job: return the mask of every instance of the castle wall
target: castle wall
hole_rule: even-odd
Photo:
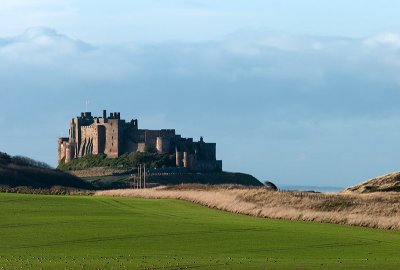
[[[189,165],[192,170],[197,170],[198,168],[198,160],[197,155],[193,154],[191,154],[190,157],[190,165]]]
[[[95,148],[96,153],[94,151],[94,154],[97,154],[103,153],[105,152],[106,144],[106,127],[103,125],[98,125],[97,128],[97,137],[96,144],[97,144]]]
[[[123,147],[122,153],[125,153],[138,152],[138,143],[130,140],[123,140],[123,145],[122,149]]]
[[[93,154],[93,143],[95,136],[95,129],[93,125],[89,125],[91,126],[82,126],[81,129],[81,145],[79,151],[79,157],[85,156],[91,154]]]
[[[146,147],[146,143],[138,143],[137,146],[137,152],[145,152],[147,151]]]
[[[208,143],[200,142],[197,144],[198,148],[198,156],[199,160],[208,160],[215,161],[216,159],[216,144],[214,143]]]
[[[132,122],[125,124],[124,132],[123,133],[121,143],[121,153],[132,152],[140,151],[138,152],[148,151],[162,153],[173,153],[171,150],[171,143],[176,140],[175,130],[157,130],[137,129],[137,122]]]
[[[222,161],[218,160],[220,161],[197,161],[196,168],[199,171],[205,172],[222,171]]]
[[[149,151],[155,152],[156,150],[156,142],[157,138],[159,135],[159,131],[155,130],[145,130],[144,135],[145,133],[145,140],[146,146]]]

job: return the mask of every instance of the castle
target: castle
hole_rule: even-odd
[[[216,160],[216,143],[205,143],[202,137],[197,143],[191,138],[182,138],[181,135],[176,134],[174,129],[151,130],[138,128],[138,120],[134,119],[129,122],[121,119],[119,112],[111,113],[108,117],[105,109],[102,117],[93,117],[90,112],[81,113],[81,115],[70,120],[69,137],[62,137],[58,139],[58,162],[69,162],[73,159],[89,155],[104,154],[111,158],[119,158],[123,153],[140,152],[156,152],[160,154],[175,154],[176,167],[181,168],[185,168],[190,171],[197,172],[205,172],[222,171],[222,160]]]

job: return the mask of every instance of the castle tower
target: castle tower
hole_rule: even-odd
[[[188,152],[184,151],[186,152],[183,152],[183,166],[184,168],[188,168],[189,166],[188,167],[189,163],[189,156]]]
[[[183,158],[182,152],[179,152],[177,148],[176,150],[176,166],[179,167],[183,167],[183,162],[182,158]]]
[[[119,114],[117,113],[111,113],[109,118],[107,121],[107,126],[105,132],[105,148],[104,152],[108,157],[112,158],[116,158],[120,156],[120,139],[122,136],[122,129],[120,129],[120,124],[121,122],[119,118]]]
[[[74,160],[75,154],[75,143],[66,143],[66,149],[65,162],[67,163],[71,161],[73,158]]]
[[[156,140],[156,148],[158,153],[161,154],[169,153],[170,151],[170,140],[169,138],[161,137],[157,137]]]
[[[62,159],[64,159],[66,155],[66,143],[68,142],[69,138],[58,138],[58,163],[60,163]]]

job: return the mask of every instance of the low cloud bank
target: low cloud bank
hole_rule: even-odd
[[[88,109],[98,114],[102,108],[121,111],[124,117],[138,117],[143,128],[176,128],[179,133],[195,137],[202,135],[218,144],[218,154],[228,170],[250,172],[259,178],[285,183],[332,185],[347,185],[396,169],[399,163],[397,140],[400,134],[400,108],[397,103],[400,98],[399,84],[400,58],[400,35],[388,32],[361,39],[334,37],[299,36],[261,31],[239,31],[215,41],[192,43],[135,44],[113,45],[90,44],[48,28],[32,28],[18,36],[0,38],[0,72],[1,88],[0,125],[2,129],[0,149],[15,154],[24,154],[54,164],[56,158],[55,137],[67,134],[68,119],[86,109],[85,100],[91,101]],[[28,137],[20,130],[27,130]]]

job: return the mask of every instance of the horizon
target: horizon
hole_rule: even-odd
[[[55,165],[57,161],[57,138],[68,134],[68,120],[86,110],[100,116],[102,109],[121,112],[123,119],[137,118],[142,129],[172,128],[185,137],[201,138],[217,144],[217,158],[223,160],[224,170],[248,173],[263,181],[267,180],[281,185],[346,187],[380,175],[399,170],[400,109],[396,102],[400,97],[398,72],[400,68],[400,25],[396,12],[400,5],[395,1],[338,1],[331,3],[309,0],[294,3],[287,1],[256,1],[250,6],[247,2],[173,1],[167,4],[160,1],[116,1],[111,4],[103,2],[64,0],[56,2],[19,0],[3,2],[0,8],[0,77],[1,84],[0,129],[0,150],[13,155],[23,155]]]

